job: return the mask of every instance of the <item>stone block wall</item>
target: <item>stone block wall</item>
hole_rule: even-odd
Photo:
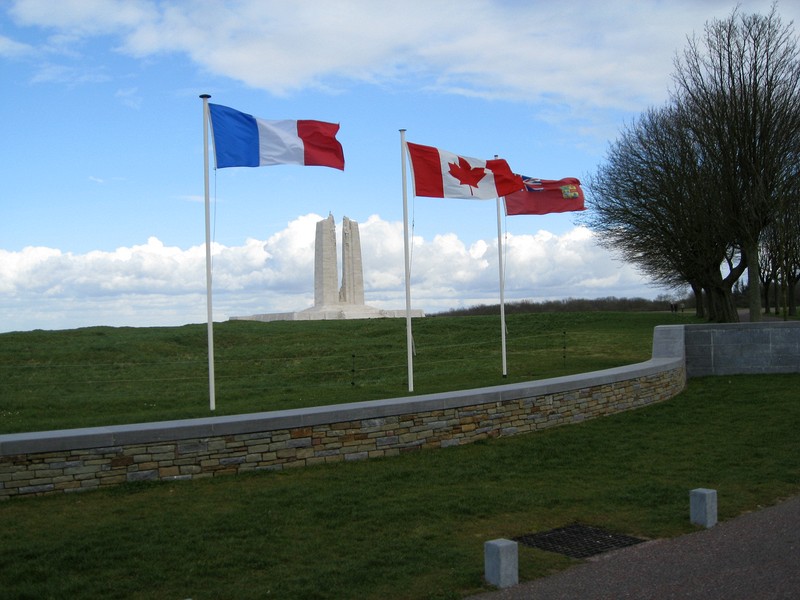
[[[4,435],[0,436],[0,500],[35,495],[81,491],[132,481],[182,480],[268,469],[280,469],[396,455],[402,452],[456,446],[482,439],[526,433],[616,413],[672,398],[684,388],[686,379],[681,328],[655,328],[653,359],[644,363],[590,373],[533,382],[439,394],[286,411],[145,424]]]

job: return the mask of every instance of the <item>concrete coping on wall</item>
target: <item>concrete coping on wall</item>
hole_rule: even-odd
[[[481,404],[505,402],[560,393],[652,375],[679,368],[685,368],[684,329],[682,325],[657,326],[654,332],[652,358],[645,362],[598,371],[534,381],[457,391],[297,409],[236,415],[134,424],[0,435],[0,456],[144,444],[156,444],[160,442],[243,434],[331,423],[375,419],[426,411],[443,410]]]

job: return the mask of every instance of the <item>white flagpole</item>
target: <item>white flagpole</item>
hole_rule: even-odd
[[[499,285],[500,287],[500,305],[501,327],[502,361],[502,373],[503,379],[507,377],[506,339],[505,307],[504,304],[504,278],[503,255],[502,235],[501,226],[501,203],[505,200],[497,197],[497,220],[498,242]]]
[[[208,136],[208,101],[210,95],[202,93],[203,105],[203,131],[204,153],[204,181],[205,203],[205,230],[206,264],[207,310],[208,365],[210,410],[215,412],[215,385],[214,362],[213,320],[212,297],[211,246],[209,175]]]
[[[406,152],[405,129],[400,129],[401,149],[402,183],[404,231],[405,280],[406,312],[407,348],[408,380],[408,389],[410,393],[414,390],[413,375],[413,338],[411,324],[411,304],[410,281],[410,261],[407,189],[406,162]]]

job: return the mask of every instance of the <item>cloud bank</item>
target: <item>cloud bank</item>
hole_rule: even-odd
[[[45,247],[27,247],[17,253],[0,249],[0,327],[3,331],[78,327],[91,325],[152,326],[206,322],[205,251],[203,244],[182,250],[151,236],[144,244],[76,255]],[[323,218],[313,213],[299,217],[266,240],[247,239],[242,246],[212,245],[214,316],[215,321],[251,314],[302,310],[313,305],[314,246],[316,222]],[[649,286],[642,276],[598,247],[590,230],[577,227],[560,236],[542,230],[530,235],[507,235],[503,240],[507,300],[606,297],[654,297],[660,290]],[[498,240],[478,240],[467,244],[451,233],[428,239],[413,237],[411,280],[412,307],[432,312],[499,301]],[[405,308],[403,230],[402,222],[387,222],[375,214],[360,224],[366,303],[379,308],[401,309]]]

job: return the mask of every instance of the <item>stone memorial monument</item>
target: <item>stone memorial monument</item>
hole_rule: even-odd
[[[406,310],[382,310],[365,304],[364,292],[362,258],[358,223],[344,216],[342,224],[342,271],[341,288],[339,284],[337,261],[335,220],[330,214],[327,219],[317,222],[316,227],[314,273],[314,306],[299,312],[261,314],[239,317],[231,317],[231,320],[255,320],[259,321],[388,318],[406,317]],[[420,310],[412,310],[411,317],[423,317],[424,313]]]
[[[339,291],[339,302],[345,304],[364,305],[363,273],[359,231],[357,222],[353,221],[344,216],[342,226],[342,285]]]
[[[320,308],[334,305],[339,303],[340,295],[338,288],[337,255],[336,247],[335,226],[334,217],[330,214],[327,219],[316,223],[314,278],[314,308]]]

